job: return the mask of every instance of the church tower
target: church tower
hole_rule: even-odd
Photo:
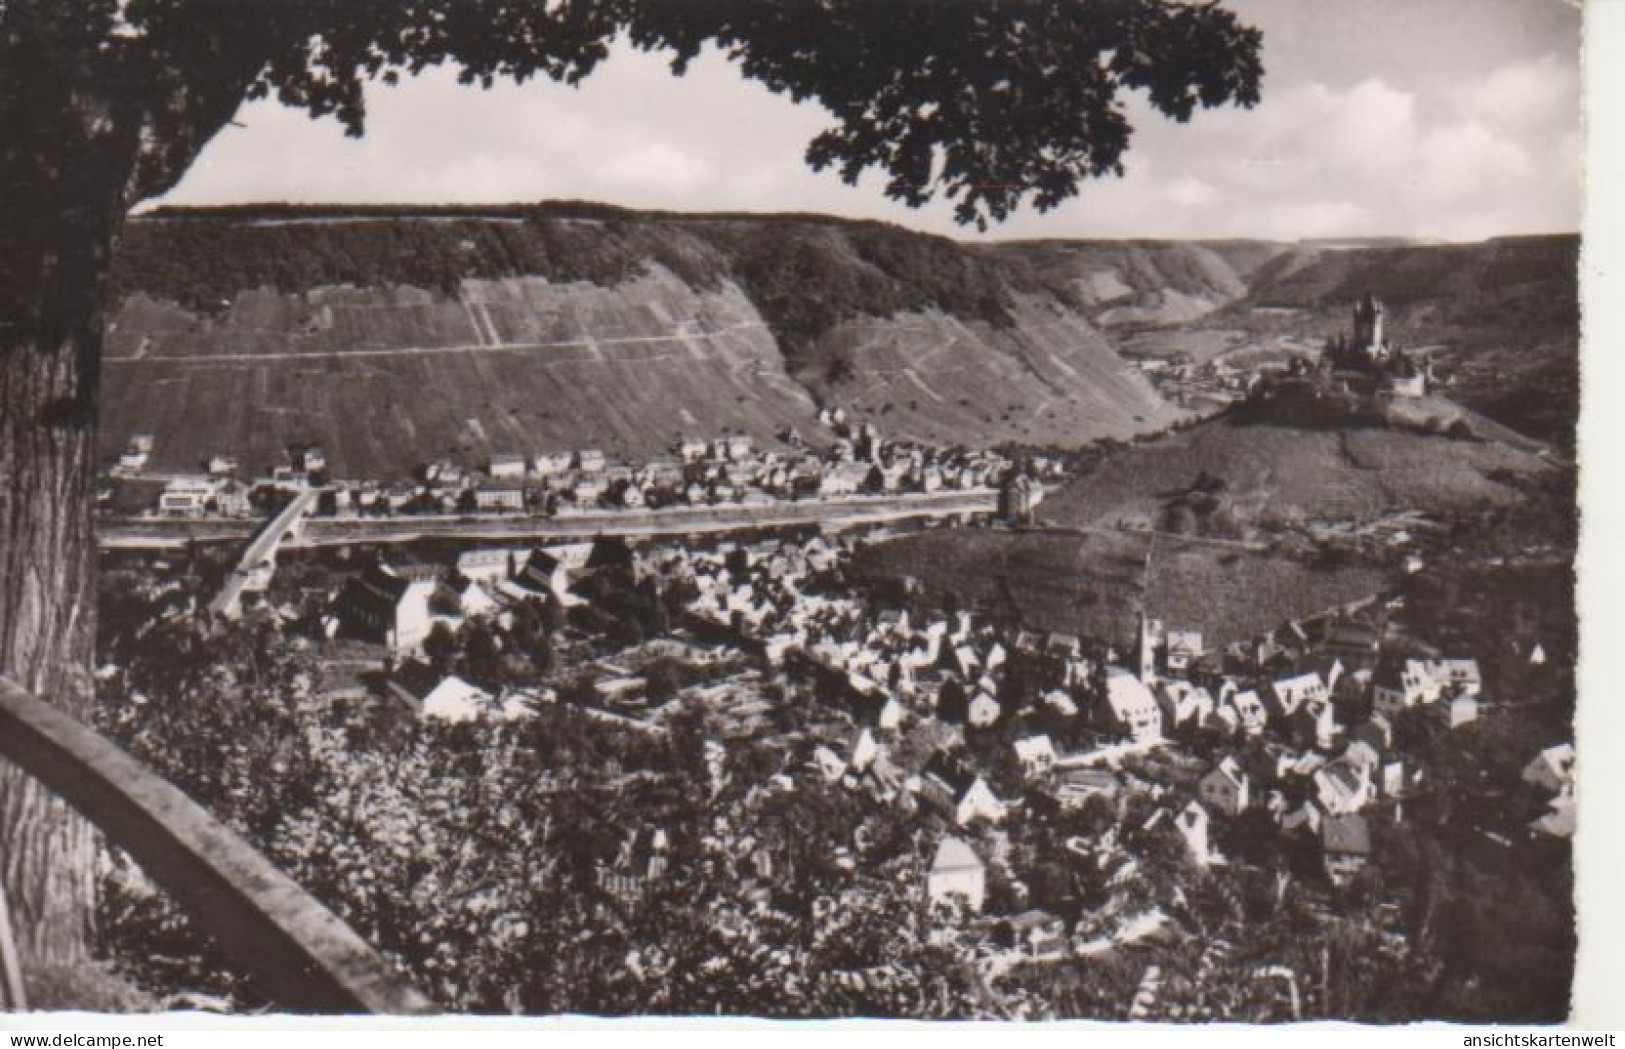
[[[1161,620],[1148,618],[1143,612],[1140,617],[1137,644],[1137,669],[1140,680],[1148,685],[1157,679],[1158,653],[1164,642],[1164,628]]]

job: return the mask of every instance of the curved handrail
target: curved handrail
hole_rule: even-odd
[[[157,774],[96,732],[0,676],[0,752],[66,800],[134,858],[255,982],[267,996],[289,1010],[328,1013],[422,1014],[436,1011],[428,999],[399,979],[380,955],[347,925],[226,826]]]

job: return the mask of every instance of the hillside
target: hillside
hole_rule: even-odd
[[[1385,302],[1391,337],[1412,346],[1436,346],[1435,359],[1450,379],[1450,396],[1514,429],[1572,451],[1579,401],[1578,237],[1572,236],[1499,238],[1478,244],[1363,248],[1343,251],[1299,250],[1272,259],[1255,277],[1249,295],[1213,319],[1217,324],[1245,310],[1254,316],[1299,309],[1297,333],[1329,334],[1339,328],[1333,323],[1301,324],[1309,316],[1345,322],[1347,307],[1369,290]]]
[[[819,402],[853,407],[894,435],[979,445],[1009,441],[1070,446],[1162,428],[1179,415],[1116,354],[1079,309],[1029,268],[954,243],[886,226],[814,217],[640,214],[590,204],[544,207],[408,209],[259,207],[161,212],[130,222],[115,257],[103,419],[103,452],[111,455],[136,431],[156,434],[155,468],[187,469],[212,452],[233,452],[256,466],[271,462],[287,441],[320,440],[340,474],[394,476],[433,456],[482,461],[491,451],[596,446],[617,454],[644,455],[664,449],[677,434],[739,429],[767,440],[787,423],[811,438]]]
[[[850,570],[858,583],[893,593],[900,578],[910,578],[920,599],[934,606],[971,610],[992,620],[1035,630],[1067,632],[1122,643],[1132,638],[1141,608],[1152,609],[1172,625],[1200,630],[1209,644],[1228,644],[1271,628],[1290,618],[1308,617],[1379,592],[1386,582],[1382,570],[1366,565],[1321,566],[1307,559],[1230,549],[1195,541],[1159,537],[1153,550],[1146,535],[1109,531],[1080,534],[1041,530],[1025,532],[943,528],[862,548]]]
[[[1442,398],[1388,401],[1355,397],[1338,403],[1298,385],[1182,430],[1128,446],[1090,450],[1077,476],[1039,504],[1035,526],[1019,529],[936,529],[865,548],[853,568],[857,580],[885,594],[907,589],[932,606],[972,609],[998,620],[1041,630],[1073,631],[1101,639],[1126,639],[1141,608],[1223,643],[1374,594],[1389,586],[1398,572],[1391,560],[1373,552],[1336,554],[1315,536],[1353,533],[1335,526],[1406,514],[1402,527],[1428,530],[1427,517],[1444,525],[1452,543],[1467,542],[1477,555],[1522,556],[1538,544],[1572,543],[1572,471],[1549,461],[1531,441]]]
[[[1452,398],[1522,433],[1572,452],[1579,383],[1578,237],[1570,235],[1499,238],[1473,244],[1422,244],[1386,241],[1137,245],[1133,242],[1023,247],[1034,269],[1056,280],[1087,271],[1093,286],[1115,291],[1119,296],[1083,306],[1129,358],[1185,356],[1199,363],[1223,354],[1232,365],[1316,352],[1328,337],[1349,332],[1351,307],[1369,291],[1385,302],[1390,340],[1431,354]]]
[[[993,256],[1027,265],[1038,278],[1065,294],[1097,324],[1110,328],[1173,325],[1195,320],[1247,295],[1253,272],[1285,249],[1282,245],[1250,241],[1018,241],[987,248]]]
[[[1147,526],[1170,531],[1251,538],[1297,524],[1346,520],[1370,520],[1392,512],[1416,510],[1439,516],[1516,504],[1524,499],[1523,482],[1554,470],[1529,441],[1442,399],[1366,403],[1359,414],[1334,414],[1321,400],[1286,397],[1261,405],[1246,405],[1177,433],[1109,455],[1042,504],[1042,519],[1067,526]]]

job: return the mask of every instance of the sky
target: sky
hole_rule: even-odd
[[[1255,108],[1202,111],[1182,126],[1152,112],[1136,94],[1125,95],[1136,135],[1125,159],[1126,176],[1084,183],[1080,197],[1042,216],[1027,208],[981,237],[1307,238],[1398,236],[1432,240],[1474,240],[1496,235],[1577,230],[1580,222],[1580,11],[1567,0],[1227,0],[1226,5],[1264,32],[1263,102]],[[810,211],[884,220],[925,231],[978,240],[941,202],[917,210],[886,200],[875,175],[850,188],[832,173],[814,174],[801,161],[806,143],[830,122],[816,104],[796,104],[740,77],[721,55],[707,54],[682,78],[671,77],[664,59],[622,47],[578,88],[545,83],[501,84],[489,91],[457,85],[450,71],[433,71],[394,88],[369,86],[367,136],[348,140],[332,120],[317,121],[270,101],[246,104],[162,204],[209,204],[246,202],[487,203],[565,199],[684,211]]]

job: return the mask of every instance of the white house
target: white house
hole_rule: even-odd
[[[1106,701],[1108,718],[1121,732],[1137,742],[1161,739],[1163,729],[1162,712],[1154,695],[1141,680],[1124,668],[1114,667],[1107,671]]]
[[[1313,781],[1320,806],[1330,815],[1335,816],[1356,813],[1370,803],[1374,792],[1372,782],[1365,772],[1350,762],[1340,759],[1328,763],[1313,774]]]
[[[508,453],[496,453],[491,456],[488,466],[489,476],[494,479],[516,480],[523,479],[526,473],[526,462],[524,456]]]
[[[1404,662],[1387,664],[1379,668],[1373,679],[1373,705],[1377,711],[1391,718],[1406,710],[1436,702],[1442,693],[1442,684],[1429,670],[1428,665],[1418,660],[1405,660]]]
[[[974,728],[986,728],[994,724],[1003,710],[997,700],[985,690],[979,690],[969,703],[967,710],[967,723]]]
[[[1269,688],[1279,712],[1283,715],[1291,715],[1304,703],[1315,700],[1324,701],[1330,698],[1328,689],[1318,672],[1310,672],[1275,680]]]
[[[1198,785],[1198,790],[1202,800],[1206,805],[1227,816],[1234,817],[1246,810],[1250,803],[1250,782],[1247,773],[1233,756],[1226,756],[1216,767],[1203,776]]]
[[[1269,717],[1267,709],[1257,692],[1251,689],[1233,694],[1228,701],[1228,708],[1233,710],[1240,729],[1248,735],[1260,735],[1267,726]]]
[[[994,822],[1000,822],[1006,814],[1006,807],[994,794],[984,779],[970,770],[957,757],[940,751],[932,757],[921,772],[920,789],[926,799],[951,816],[958,825],[965,826],[979,818]]]
[[[1440,704],[1440,713],[1447,728],[1454,729],[1476,721],[1479,715],[1479,700],[1476,694],[1460,692],[1442,700]]]
[[[1432,678],[1446,688],[1452,688],[1459,693],[1476,697],[1480,695],[1482,690],[1482,676],[1478,662],[1470,658],[1448,658],[1423,661],[1421,665]]]
[[[960,838],[949,836],[941,840],[927,878],[927,895],[932,903],[951,903],[957,900],[972,911],[979,912],[984,904],[986,869],[967,843]]]
[[[1027,776],[1040,776],[1047,773],[1054,767],[1057,757],[1052,741],[1048,735],[1036,735],[1015,740],[1013,746],[1017,758]]]
[[[881,754],[881,749],[868,728],[860,728],[854,738],[850,748],[850,755],[848,763],[852,770],[860,774],[866,771]]]
[[[1154,690],[1163,714],[1163,723],[1166,729],[1176,729],[1187,726],[1200,727],[1213,715],[1215,708],[1214,698],[1206,688],[1194,686],[1181,679],[1173,678],[1157,682]]]
[[[465,551],[459,554],[455,564],[458,574],[471,581],[496,583],[509,578],[525,561],[528,551],[518,548],[486,548]]]
[[[1188,672],[1192,664],[1199,660],[1204,655],[1203,637],[1200,631],[1185,629],[1168,629],[1166,633],[1165,665],[1170,674],[1182,675]]]
[[[474,492],[476,509],[485,512],[522,512],[525,508],[525,489],[518,484],[492,483],[485,483],[478,486]]]
[[[564,450],[553,452],[542,452],[535,454],[532,460],[532,469],[537,477],[546,477],[561,474],[567,471],[571,468],[573,461],[573,454]]]
[[[340,619],[352,633],[381,642],[397,653],[415,650],[428,635],[434,624],[429,602],[438,584],[431,579],[405,578],[385,565],[377,565],[350,579],[338,598],[337,611]]]
[[[213,478],[177,476],[168,482],[159,499],[159,511],[165,515],[178,516],[200,516],[206,511],[208,503],[216,489],[217,483]]]
[[[421,716],[449,722],[463,722],[475,720],[492,709],[493,697],[487,692],[455,675],[449,675],[424,697]]]
[[[1213,861],[1213,854],[1209,837],[1210,825],[1210,818],[1202,805],[1195,801],[1190,801],[1175,818],[1174,825],[1183,838],[1193,861],[1200,866],[1206,867]]]
[[[464,616],[478,616],[491,615],[500,609],[501,605],[491,594],[484,584],[470,580],[458,593],[458,604]]]
[[[1525,782],[1551,793],[1558,793],[1572,788],[1575,751],[1572,744],[1564,743],[1547,748],[1537,754],[1523,770],[1522,778]]]

